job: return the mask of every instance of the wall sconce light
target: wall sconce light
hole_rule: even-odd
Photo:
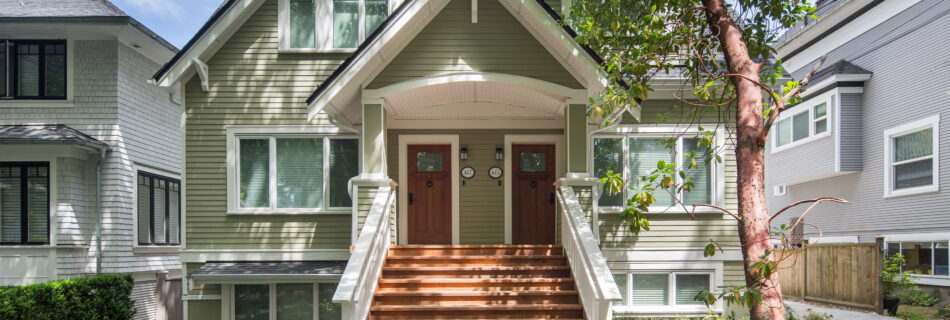
[[[495,158],[496,161],[502,161],[504,158],[504,149],[501,147],[496,147]]]
[[[460,160],[468,160],[468,148],[466,147],[461,147],[460,150]]]

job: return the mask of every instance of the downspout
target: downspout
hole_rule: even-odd
[[[97,275],[101,274],[102,266],[102,210],[102,165],[105,159],[107,149],[100,149],[99,152],[100,157],[96,165],[96,210],[97,214],[96,235],[96,273]]]

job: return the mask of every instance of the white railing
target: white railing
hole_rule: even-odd
[[[571,186],[559,186],[557,194],[560,203],[561,235],[561,242],[570,265],[587,319],[592,320],[604,320],[612,318],[611,303],[622,299],[620,292],[607,265],[604,257],[598,245],[597,239]]]
[[[333,298],[333,302],[342,304],[343,319],[352,320],[361,320],[367,318],[372,301],[386,256],[393,241],[394,225],[392,219],[396,219],[393,211],[396,195],[395,182],[391,186],[378,188],[375,198],[354,246],[352,253]]]

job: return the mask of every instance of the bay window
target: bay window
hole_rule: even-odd
[[[329,211],[327,210],[348,211],[351,206],[351,201],[347,187],[349,179],[359,174],[358,140],[351,136],[305,135],[255,135],[237,135],[232,152],[237,164],[231,169],[234,186],[231,196],[236,203],[231,203],[231,211],[236,213],[271,212],[298,213]]]
[[[834,95],[827,98],[816,98],[784,111],[781,117],[774,123],[772,142],[773,140],[773,151],[777,151],[789,147],[812,140],[811,138],[817,138],[830,134],[829,126],[830,122],[831,107],[834,105]]]
[[[137,178],[137,235],[139,245],[180,245],[181,207],[181,186],[179,180],[139,171]]]
[[[893,129],[885,130],[887,166],[885,196],[898,196],[938,190],[939,163],[938,159],[939,151],[938,136],[939,114],[932,117],[904,125]]]
[[[661,308],[667,308],[671,310],[684,309],[694,309],[698,310],[706,308],[702,301],[693,300],[700,291],[712,291],[712,274],[707,272],[670,272],[636,271],[614,273],[614,279],[621,292],[622,300],[616,302],[612,305],[619,307],[620,311],[635,311],[639,308],[647,308],[654,310]]]
[[[0,40],[0,98],[50,100],[63,100],[67,98],[66,40]]]
[[[300,319],[315,320],[329,320],[342,319],[342,309],[340,304],[331,302],[338,283],[282,283],[260,284],[237,284],[233,286],[232,309],[232,318],[237,320],[280,319],[295,320]]]
[[[390,0],[280,0],[280,46],[281,50],[298,51],[314,50],[319,51],[345,51],[354,49],[380,26],[387,17],[391,9]]]
[[[0,244],[49,244],[49,214],[50,180],[49,163],[0,163]]]
[[[657,167],[657,162],[676,163],[678,169],[685,169],[686,176],[692,179],[694,186],[691,191],[677,194],[678,198],[687,205],[698,204],[714,204],[716,200],[716,161],[714,160],[707,164],[702,160],[711,149],[700,144],[700,138],[693,136],[683,136],[672,139],[668,134],[639,134],[597,135],[593,138],[593,155],[594,175],[599,178],[604,177],[608,171],[622,174],[624,180],[633,185],[640,183],[640,177],[650,175]],[[629,188],[625,188],[619,193],[611,195],[605,186],[600,195],[598,206],[610,210],[619,210],[626,205],[626,200],[631,196]],[[661,210],[675,205],[673,197],[666,191],[658,188],[653,194],[656,200],[653,205],[654,209]],[[689,154],[694,155],[697,167],[689,168]],[[683,178],[677,175],[675,178],[678,184],[683,182]]]

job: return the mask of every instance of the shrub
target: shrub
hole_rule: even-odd
[[[133,286],[132,275],[104,275],[33,284],[17,287],[0,287],[0,319],[7,320],[32,319],[45,320],[80,319],[122,320],[131,318],[135,313],[133,302],[130,298]]]

